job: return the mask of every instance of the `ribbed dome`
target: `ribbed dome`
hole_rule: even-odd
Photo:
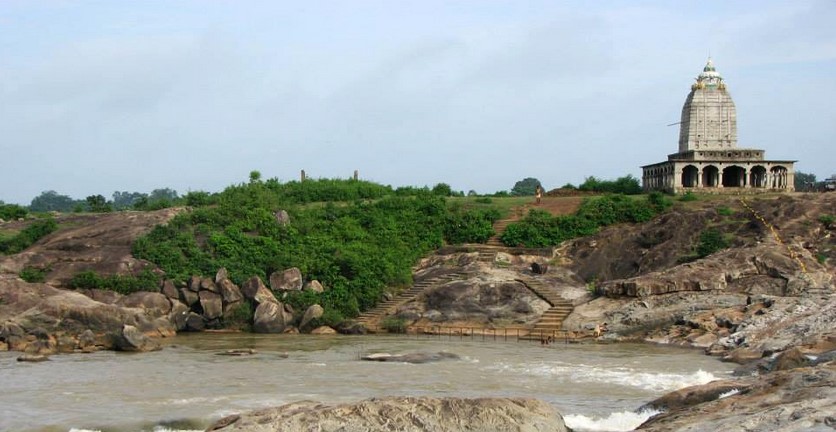
[[[722,76],[717,72],[710,56],[703,70],[698,76],[694,88],[717,87],[725,87]]]

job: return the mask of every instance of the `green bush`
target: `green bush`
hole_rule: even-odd
[[[448,215],[444,229],[444,236],[446,241],[451,244],[474,243],[484,243],[495,234],[492,226],[500,217],[499,211],[494,209],[482,210],[459,211]]]
[[[566,240],[594,234],[602,227],[618,223],[634,223],[647,221],[668,207],[665,199],[655,195],[650,195],[644,200],[633,199],[622,195],[607,195],[585,199],[575,214],[552,217],[549,213],[541,210],[532,210],[520,222],[509,225],[501,237],[502,242],[508,246],[543,247],[556,245]]]
[[[224,328],[243,331],[250,331],[252,327],[254,312],[251,304],[247,301],[244,301],[224,312],[223,323]]]
[[[587,177],[584,182],[577,188],[582,191],[631,195],[642,194],[642,189],[639,180],[631,175],[627,175],[614,180],[601,180],[593,176]]]
[[[714,228],[708,228],[700,233],[698,243],[695,252],[699,258],[703,258],[716,252],[730,247],[730,243],[720,231]]]
[[[734,214],[734,211],[730,208],[726,206],[721,206],[717,208],[717,210],[718,214],[724,216],[730,216]]]
[[[39,268],[27,266],[19,273],[19,277],[25,281],[31,283],[41,283],[45,281],[47,273],[49,272],[49,268]]]
[[[26,249],[40,239],[53,232],[59,227],[57,223],[52,217],[34,222],[12,237],[0,238],[0,254],[16,254]]]
[[[687,191],[686,193],[679,197],[679,201],[686,202],[694,201],[698,200],[698,197],[690,191]]]
[[[390,333],[406,333],[407,326],[406,325],[406,320],[392,316],[384,318],[381,322],[381,327]]]
[[[158,292],[160,283],[160,276],[148,270],[146,270],[137,275],[114,275],[102,276],[93,271],[85,271],[78,273],[72,277],[68,284],[71,289],[97,289],[108,290],[123,294],[128,294],[141,291]]]
[[[18,205],[12,204],[2,204],[0,207],[0,218],[7,221],[20,219],[21,218],[25,218],[28,212],[24,207]]]
[[[824,227],[828,229],[834,226],[834,222],[836,222],[836,218],[832,215],[823,215],[819,216],[818,221],[824,225]]]

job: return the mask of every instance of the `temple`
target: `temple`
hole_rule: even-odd
[[[669,155],[667,161],[644,166],[642,179],[644,191],[662,191],[676,193],[691,191],[706,193],[754,193],[771,191],[794,191],[794,160],[765,160],[765,150],[737,147],[737,122],[735,106],[722,78],[709,58],[705,67],[696,79],[682,109],[679,139],[678,152]]]

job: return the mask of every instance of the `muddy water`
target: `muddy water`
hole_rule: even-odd
[[[16,353],[0,353],[0,431],[83,431],[173,431],[202,429],[212,420],[231,413],[306,399],[334,403],[387,395],[476,396],[515,396],[540,398],[554,405],[577,430],[630,430],[648,416],[632,412],[642,404],[665,392],[727,376],[731,367],[696,351],[644,345],[553,344],[545,347],[529,342],[400,337],[346,337],[276,336],[237,334],[194,334],[169,339],[163,351],[141,354],[108,352],[55,356],[48,362],[28,364],[15,362]],[[461,356],[461,360],[422,364],[383,363],[360,361],[360,355],[377,352],[432,352],[447,351]],[[235,348],[255,348],[256,355],[241,357],[220,356],[216,353]]]

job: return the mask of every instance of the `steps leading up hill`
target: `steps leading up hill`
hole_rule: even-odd
[[[571,302],[561,297],[557,291],[533,277],[526,277],[517,279],[517,280],[525,285],[533,292],[552,306],[546,311],[530,331],[528,335],[520,338],[525,339],[535,340],[550,336],[556,337],[561,331],[563,321],[571,314],[574,308]]]
[[[398,307],[414,299],[420,294],[426,290],[446,283],[455,280],[465,279],[468,273],[461,271],[454,272],[423,280],[414,284],[408,289],[402,292],[393,298],[380,303],[374,308],[364,312],[358,317],[357,322],[369,328],[375,326],[380,320],[386,316],[394,313]]]

